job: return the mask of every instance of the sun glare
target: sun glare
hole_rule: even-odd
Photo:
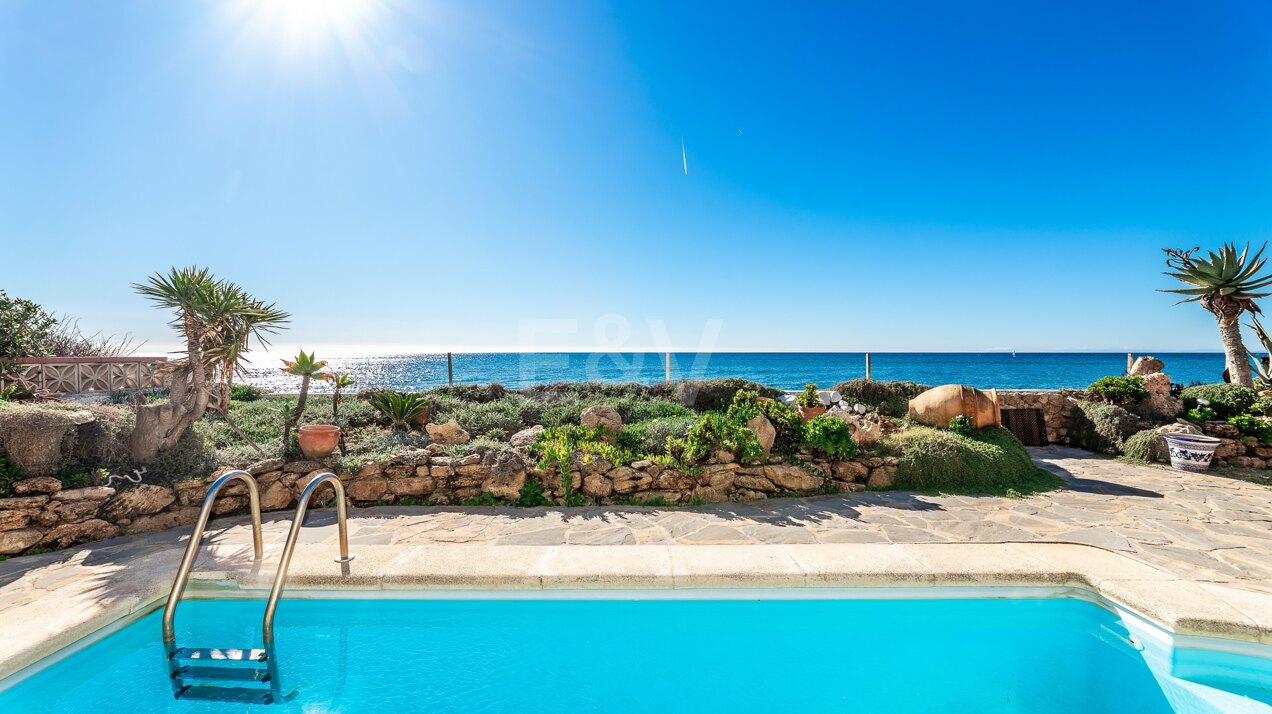
[[[230,16],[258,41],[271,44],[283,60],[294,61],[325,53],[339,47],[346,49],[363,44],[366,35],[379,10],[380,0],[236,0],[230,7]]]

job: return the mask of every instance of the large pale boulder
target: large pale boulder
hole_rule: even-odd
[[[0,532],[0,555],[13,555],[24,551],[40,542],[43,536],[42,532],[36,529],[20,529]]]
[[[758,414],[746,422],[746,427],[755,434],[763,450],[767,453],[772,449],[776,436],[776,429],[768,419],[762,414]]]
[[[426,431],[433,443],[441,445],[457,445],[467,443],[471,437],[456,421],[452,420],[442,424],[436,424],[430,423],[426,425]]]
[[[1160,372],[1154,372],[1142,377],[1143,386],[1149,393],[1149,397],[1140,404],[1138,411],[1150,418],[1155,420],[1175,418],[1183,409],[1182,401],[1171,396],[1171,381],[1169,376]]]
[[[781,464],[765,466],[763,473],[765,478],[778,487],[786,491],[808,493],[820,490],[823,485],[823,479],[809,472],[798,466]]]
[[[1160,360],[1151,356],[1139,356],[1134,362],[1128,373],[1129,376],[1145,376],[1162,372],[1164,368],[1164,363]]]
[[[511,436],[509,442],[512,447],[517,448],[522,448],[531,446],[536,442],[538,435],[545,431],[545,427],[541,425],[535,425],[526,429],[519,431]]]
[[[600,428],[612,434],[620,433],[623,428],[622,418],[616,409],[607,405],[594,405],[583,410],[580,416],[581,425],[590,429]]]

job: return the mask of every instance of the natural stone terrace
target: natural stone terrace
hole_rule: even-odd
[[[336,546],[332,511],[317,511],[303,535],[292,572],[294,588],[467,587],[696,587],[731,586],[1029,584],[1085,587],[1140,610],[1175,630],[1272,641],[1272,488],[1215,474],[1189,474],[1151,466],[1134,466],[1059,446],[1033,450],[1035,459],[1067,480],[1068,489],[1019,499],[881,492],[711,505],[690,509],[621,507],[568,509],[459,508],[455,507],[353,509],[350,545],[360,556],[344,573],[330,560]],[[148,608],[168,587],[188,532],[184,527],[0,563],[0,616],[17,625],[0,649],[0,676],[131,611]],[[203,580],[229,580],[246,589],[267,588],[288,523],[288,512],[266,515],[267,562],[250,562],[250,530],[244,517],[213,522],[195,575]]]

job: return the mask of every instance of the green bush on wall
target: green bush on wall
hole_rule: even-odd
[[[834,417],[820,416],[812,419],[804,425],[804,443],[814,453],[836,460],[848,460],[853,458],[859,449],[852,437],[851,427],[844,421]]]
[[[1147,398],[1150,392],[1144,387],[1142,376],[1106,376],[1092,383],[1087,390],[1090,395],[1108,403],[1120,405],[1131,404]]]
[[[1119,406],[1101,402],[1078,401],[1071,410],[1069,424],[1069,433],[1070,443],[1074,446],[1098,453],[1121,454],[1127,438],[1144,428],[1146,424],[1138,417]]]
[[[1185,388],[1180,395],[1186,409],[1191,409],[1197,406],[1199,400],[1206,400],[1210,408],[1214,410],[1218,418],[1223,419],[1247,412],[1259,397],[1255,390],[1235,384],[1213,384],[1211,385],[1196,385]]]

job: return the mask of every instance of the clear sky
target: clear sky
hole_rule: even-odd
[[[219,2],[0,0],[0,287],[107,332],[132,332],[155,348],[172,343],[162,317],[128,286],[171,265],[203,264],[295,314],[293,328],[277,342],[336,352],[567,348],[878,351],[1220,349],[1213,318],[1194,305],[1171,307],[1159,247],[1272,239],[1272,2],[1065,1],[756,3],[336,0],[223,0]]]

